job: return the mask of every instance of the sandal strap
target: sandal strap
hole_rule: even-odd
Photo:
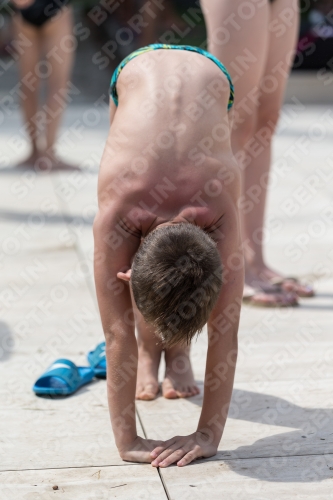
[[[105,366],[105,359],[106,361],[105,354],[105,342],[102,342],[96,346],[95,350],[90,352],[89,355],[89,362],[92,368],[97,368],[102,362]]]
[[[280,277],[274,278],[273,278],[269,280],[272,285],[282,285],[287,281],[295,283],[293,284],[298,284],[300,283],[298,278],[290,276],[289,277],[285,277],[279,278]]]
[[[75,389],[80,381],[81,381],[81,377],[77,367],[74,362],[64,358],[62,358],[55,361],[43,374],[38,380],[37,382],[45,378],[53,377],[57,377],[61,379],[68,385],[71,390]]]

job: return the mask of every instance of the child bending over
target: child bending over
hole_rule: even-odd
[[[151,462],[153,466],[165,467],[173,463],[183,466],[198,458],[216,454],[225,424],[232,391],[237,353],[237,335],[243,286],[243,261],[237,205],[240,188],[240,175],[231,150],[228,112],[233,102],[233,86],[225,67],[209,53],[193,47],[155,44],[138,50],[126,58],[115,71],[111,83],[110,131],[101,164],[98,187],[99,210],[94,223],[96,288],[106,343],[108,399],[113,430],[120,455],[126,461]],[[176,436],[166,441],[143,439],[137,435],[135,416],[135,399],[152,400],[159,392],[158,371],[162,350],[165,356],[166,369],[162,389],[165,398],[189,397],[199,394],[190,363],[190,342],[208,322],[208,344],[203,405],[197,429],[189,436]]]

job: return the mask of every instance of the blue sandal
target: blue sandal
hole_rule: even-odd
[[[105,342],[100,342],[94,350],[89,352],[87,356],[88,361],[91,367],[94,371],[95,376],[99,378],[106,378],[106,365],[105,346]]]
[[[38,378],[38,379],[33,387],[33,391],[38,395],[62,395],[64,396],[73,394],[76,391],[82,386],[90,382],[94,377],[94,371],[89,367],[78,367],[71,361],[67,359],[58,359],[44,372],[42,376]]]

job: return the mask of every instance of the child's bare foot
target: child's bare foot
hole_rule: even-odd
[[[162,385],[163,396],[169,399],[190,397],[201,393],[195,382],[189,356],[190,349],[188,348],[173,347],[165,351],[165,359],[166,367],[165,378]]]
[[[151,400],[155,399],[159,391],[158,374],[158,369],[160,361],[162,349],[160,345],[148,346],[141,344],[139,347],[138,370],[137,375],[136,399],[145,400]]]

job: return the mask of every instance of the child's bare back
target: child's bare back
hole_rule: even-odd
[[[166,466],[176,461],[181,466],[200,456],[215,455],[222,434],[231,395],[237,350],[237,334],[243,283],[243,266],[237,206],[239,191],[239,171],[231,153],[228,110],[232,104],[232,85],[223,66],[208,53],[198,54],[199,49],[164,47],[146,48],[133,56],[116,70],[111,88],[113,100],[110,106],[111,127],[102,160],[98,186],[99,212],[94,223],[96,288],[105,336],[108,368],[108,392],[111,420],[120,455],[126,460],[150,462],[155,466]],[[197,430],[189,436],[179,436],[165,442],[156,442],[139,438],[136,433],[134,399],[154,399],[159,392],[158,369],[162,351],[165,355],[166,371],[161,393],[167,398],[188,397],[198,394],[199,390],[194,378],[189,357],[190,340],[208,323],[209,342],[205,382],[205,399]],[[130,363],[137,365],[137,373],[120,385],[121,367]],[[214,382],[214,368],[224,364],[223,384]],[[177,369],[178,362],[185,363],[186,369]],[[138,332],[138,341],[134,334],[134,325]],[[135,323],[130,318],[134,310]]]
[[[111,101],[111,127],[101,165],[99,185],[100,197],[107,202],[117,199],[121,204],[130,199],[135,207],[158,217],[154,225],[179,215],[185,205],[200,208],[198,214],[206,213],[206,217],[197,222],[200,227],[213,225],[222,214],[229,197],[234,201],[238,188],[238,178],[237,167],[233,159],[230,144],[230,131],[227,107],[230,94],[230,87],[227,78],[213,62],[199,54],[186,51],[162,49],[142,54],[129,62],[120,73],[117,83],[119,103],[118,109]],[[221,196],[216,195],[222,189]]]

